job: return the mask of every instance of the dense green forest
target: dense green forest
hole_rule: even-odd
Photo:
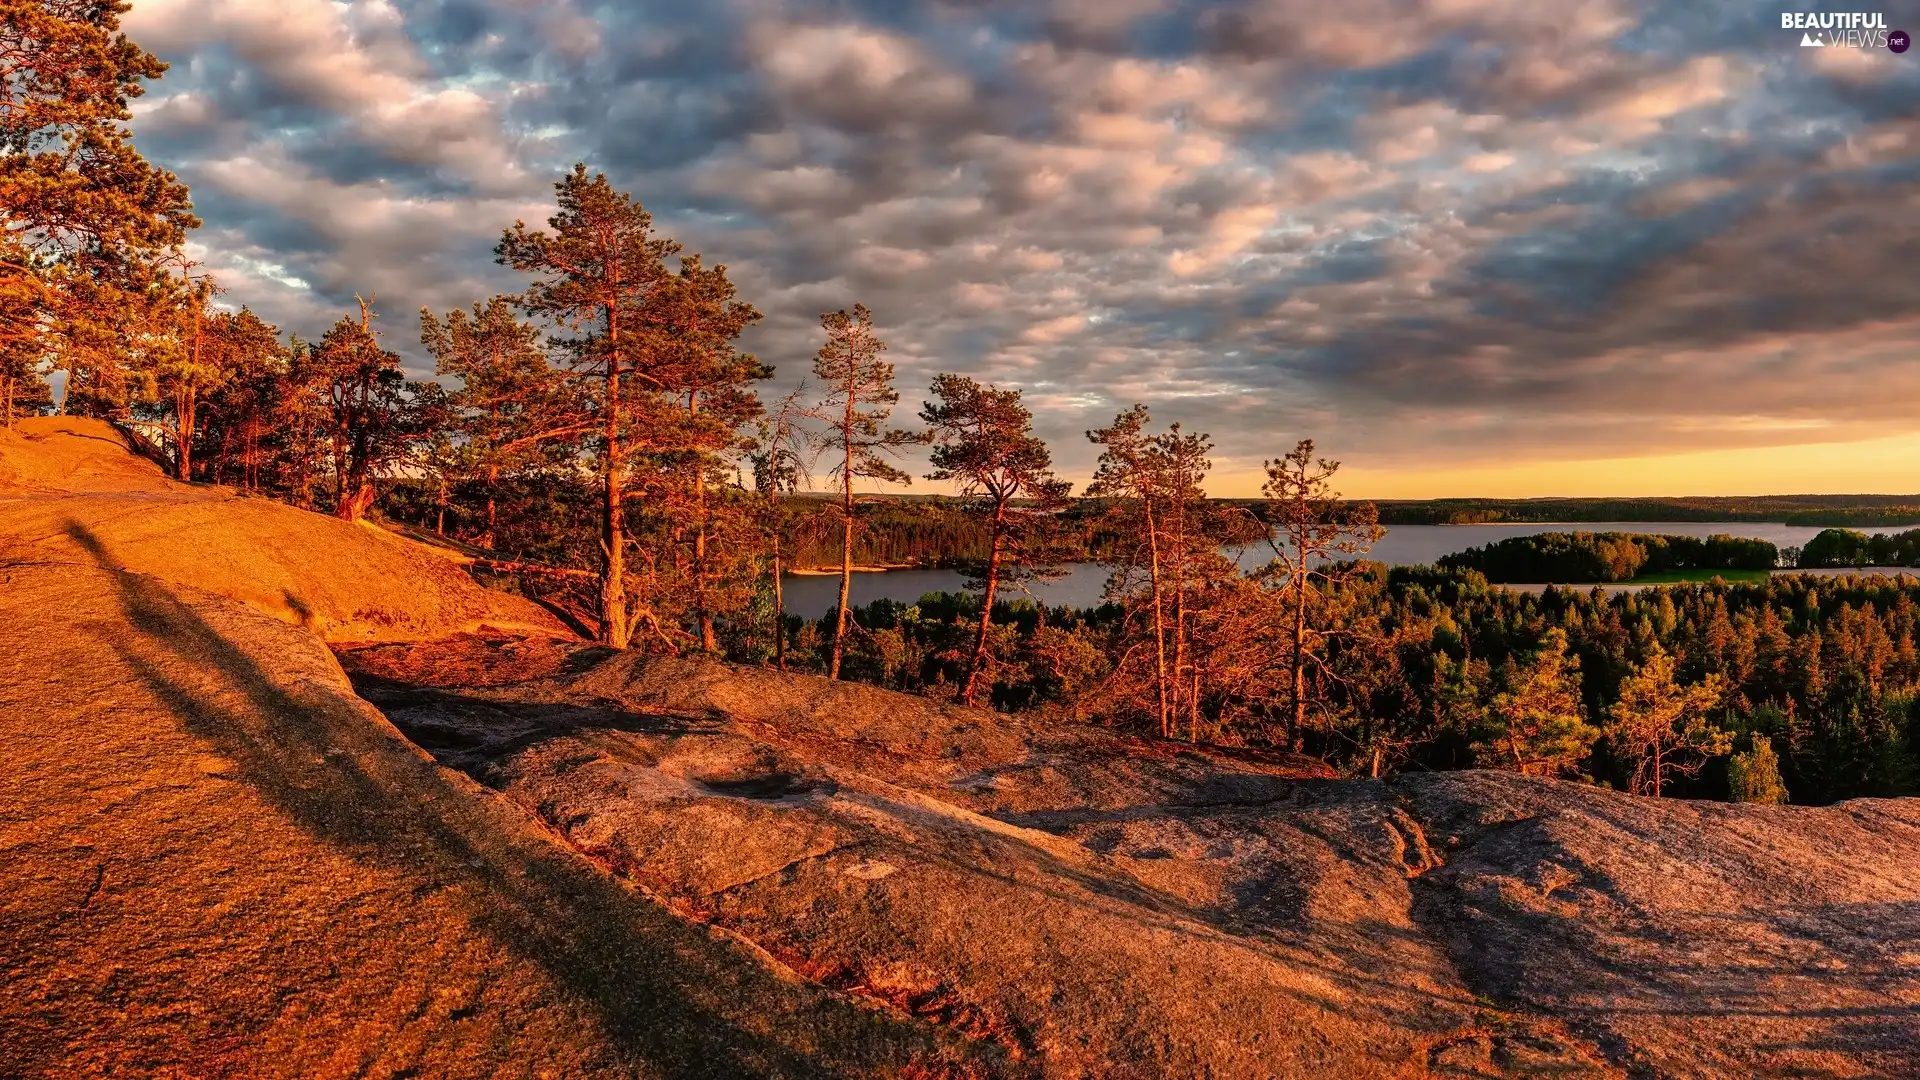
[[[1728,766],[1746,767],[1763,743],[1794,802],[1821,803],[1858,796],[1920,794],[1920,650],[1920,584],[1911,579],[1778,577],[1756,585],[1684,585],[1616,595],[1566,588],[1531,594],[1493,587],[1476,571],[1369,564],[1327,602],[1327,624],[1334,641],[1320,687],[1326,712],[1307,740],[1309,750],[1354,772],[1515,766],[1514,739],[1527,771],[1550,771],[1629,789],[1644,758],[1631,716],[1621,712],[1623,688],[1656,674],[1654,695],[1672,705],[1695,689],[1694,714],[1674,727],[1667,792],[1710,799],[1746,793],[1729,786]],[[1021,603],[1000,611],[995,700],[1002,708],[1057,707],[1097,722],[1126,722],[1100,685],[1110,672],[1123,616],[1117,607],[1075,612]],[[954,677],[950,643],[978,606],[969,596],[942,593],[909,606],[883,601],[858,612],[867,634],[851,669],[858,677],[904,689],[935,692]],[[1263,743],[1273,702],[1250,687],[1224,685],[1203,711],[1197,736],[1210,741]],[[1259,643],[1235,641],[1221,646],[1233,652]]]

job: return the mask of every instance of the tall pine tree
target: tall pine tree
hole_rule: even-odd
[[[981,595],[982,608],[958,698],[973,706],[987,661],[992,608],[1002,581],[1033,573],[1044,560],[1039,544],[1052,516],[1064,506],[1071,485],[1052,474],[1050,453],[1045,443],[1031,432],[1032,415],[1021,401],[1021,391],[990,386],[960,375],[938,374],[931,385],[934,400],[926,402],[920,415],[934,442],[929,479],[952,481],[971,502],[971,511],[987,521],[989,540],[987,559],[974,576]]]
[[[549,231],[530,229],[521,221],[505,232],[495,251],[498,261],[535,278],[518,302],[526,312],[549,320],[566,335],[559,342],[573,377],[587,384],[581,394],[596,434],[595,463],[600,489],[600,640],[617,648],[626,648],[632,634],[627,579],[628,536],[626,504],[634,442],[645,444],[648,428],[660,422],[662,381],[651,371],[638,309],[668,282],[665,259],[680,250],[676,241],[654,234],[651,215],[628,194],[615,191],[603,173],[590,175],[582,164],[556,184],[558,212],[548,219]]]
[[[1288,602],[1288,661],[1286,738],[1299,750],[1312,698],[1309,678],[1323,668],[1327,629],[1316,624],[1312,609],[1332,590],[1347,582],[1356,571],[1353,559],[1367,552],[1384,534],[1372,503],[1344,503],[1330,484],[1340,463],[1316,457],[1312,440],[1301,440],[1287,456],[1267,463],[1265,521],[1269,546],[1275,556],[1274,575]]]
[[[912,477],[888,461],[908,447],[928,441],[926,435],[885,426],[898,399],[892,364],[880,359],[888,346],[874,331],[871,311],[857,303],[851,313],[844,310],[824,314],[821,321],[828,338],[816,355],[813,369],[825,392],[812,414],[827,426],[820,443],[833,462],[832,472],[840,478],[842,539],[841,580],[828,677],[838,679],[844,657],[855,528],[855,484],[862,478],[884,483],[910,484]]]
[[[130,105],[167,67],[120,32],[120,17],[131,6],[124,0],[7,0],[0,4],[0,357],[6,389],[28,382],[21,370],[37,375],[42,364],[49,361],[101,389],[106,400],[125,404],[125,375],[88,367],[123,358],[120,354],[69,330],[84,322],[106,334],[152,282],[151,264],[183,241],[186,231],[197,226],[185,187],[173,175],[147,162],[131,144]]]

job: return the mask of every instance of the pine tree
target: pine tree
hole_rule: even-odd
[[[920,414],[934,441],[929,479],[952,481],[972,503],[973,512],[987,519],[990,540],[986,564],[976,573],[982,601],[979,622],[958,696],[962,703],[973,706],[986,660],[992,607],[1003,577],[1011,582],[1045,569],[1039,544],[1047,523],[1065,504],[1071,485],[1052,474],[1049,448],[1031,432],[1032,418],[1018,390],[1005,390],[954,374],[935,376],[931,388],[936,400],[927,402]],[[1025,500],[1027,505],[1015,508],[1015,500]]]
[[[183,266],[179,277],[165,279],[153,314],[155,346],[146,353],[144,375],[149,393],[171,424],[176,478],[182,482],[192,481],[195,443],[202,404],[207,395],[217,390],[229,376],[225,352],[213,330],[219,314],[210,309],[211,300],[220,291],[209,276],[192,276],[190,266]]]
[[[811,464],[807,435],[801,423],[808,410],[803,403],[809,392],[804,383],[767,410],[757,422],[754,442],[749,454],[755,492],[763,499],[762,527],[769,544],[768,576],[771,595],[771,616],[776,668],[786,671],[786,641],[783,584],[782,536],[788,524],[783,497],[796,491],[804,483],[809,483],[808,471]]]
[[[1087,498],[1113,500],[1118,515],[1139,515],[1140,531],[1134,532],[1122,521],[1121,535],[1137,535],[1145,546],[1124,545],[1106,587],[1107,599],[1124,601],[1136,591],[1133,579],[1136,568],[1146,573],[1147,613],[1152,635],[1154,707],[1158,729],[1163,738],[1171,732],[1172,709],[1166,638],[1166,617],[1162,586],[1160,485],[1150,465],[1150,438],[1145,431],[1151,415],[1145,405],[1137,404],[1116,416],[1110,427],[1087,431],[1087,439],[1103,448],[1096,472],[1086,491]]]
[[[244,306],[240,311],[214,314],[207,331],[224,377],[205,394],[204,406],[206,417],[201,427],[213,457],[210,480],[221,484],[238,458],[239,484],[252,491],[260,488],[263,445],[268,439],[268,424],[286,375],[287,353],[279,340],[279,331]]]
[[[414,434],[398,355],[380,347],[373,328],[372,299],[360,300],[360,320],[344,317],[323,337],[315,352],[331,407],[336,516],[349,521],[361,520],[375,499],[375,479],[382,467],[401,458]]]
[[[335,417],[332,396],[332,380],[316,343],[304,342],[296,336],[290,343],[285,374],[270,383],[271,396],[269,446],[276,486],[301,509],[314,509],[315,464],[327,456],[334,447]]]
[[[550,365],[538,328],[515,317],[511,298],[496,296],[483,304],[475,302],[471,313],[454,308],[443,322],[426,309],[421,310],[422,342],[436,361],[436,374],[458,378],[461,383],[448,399],[449,438],[459,444],[446,452],[458,462],[448,466],[460,476],[471,476],[484,486],[484,526],[473,540],[484,548],[494,547],[498,522],[498,489],[502,476],[541,462],[546,448],[579,437],[593,428],[592,416],[578,389]]]
[[[130,5],[124,0],[3,0],[0,9],[0,179],[0,356],[11,357],[9,372],[20,366],[21,348],[36,359],[97,364],[117,354],[95,342],[73,353],[67,331],[84,324],[104,335],[117,325],[148,278],[142,265],[178,247],[187,230],[197,227],[185,187],[171,174],[146,162],[133,146],[129,129],[130,105],[167,67],[121,34],[118,21]],[[122,372],[81,366],[79,386],[112,409],[126,404]]]
[[[52,404],[51,389],[43,374],[51,357],[47,337],[40,331],[45,312],[42,280],[29,253],[11,237],[0,236],[0,427],[11,428],[15,417],[34,415]],[[16,272],[7,272],[10,267],[21,268]]]
[[[1144,610],[1139,613],[1151,634],[1153,705],[1161,736],[1171,737],[1185,695],[1191,733],[1200,694],[1189,682],[1189,590],[1215,541],[1208,534],[1202,484],[1211,467],[1211,442],[1205,434],[1183,432],[1177,423],[1163,433],[1149,434],[1150,412],[1138,404],[1115,418],[1111,427],[1088,432],[1089,440],[1104,448],[1086,497],[1113,501],[1114,527],[1123,535],[1139,537],[1141,543],[1121,545],[1107,589],[1109,599],[1130,605],[1144,584]]]
[[[1274,574],[1289,601],[1287,709],[1287,740],[1297,751],[1309,718],[1309,672],[1323,664],[1325,631],[1315,626],[1309,610],[1322,595],[1346,582],[1354,570],[1351,560],[1368,551],[1384,534],[1372,503],[1345,503],[1330,485],[1340,463],[1315,456],[1312,440],[1301,440],[1287,456],[1265,463],[1268,479],[1262,490],[1267,499],[1264,516],[1268,544],[1275,556]]]
[[[1487,711],[1480,732],[1472,747],[1476,763],[1492,768],[1510,768],[1523,774],[1554,776],[1570,773],[1588,754],[1601,731],[1586,722],[1580,696],[1578,657],[1569,655],[1565,631],[1553,627],[1534,657],[1508,671],[1506,690],[1497,695]]]
[[[650,374],[637,309],[668,281],[665,259],[679,250],[677,242],[653,234],[651,215],[628,194],[615,191],[602,173],[590,176],[582,164],[556,184],[559,210],[548,220],[550,231],[528,229],[523,221],[506,231],[496,248],[497,261],[536,278],[519,300],[522,309],[577,335],[563,340],[573,378],[594,384],[583,393],[598,440],[596,462],[600,485],[600,541],[602,560],[600,596],[601,641],[625,649],[633,632],[626,577],[629,540],[626,513],[631,456],[636,439],[644,446],[649,422],[657,419],[665,386]]]
[[[874,333],[871,311],[857,303],[851,313],[844,310],[823,314],[821,321],[828,338],[816,355],[813,371],[822,384],[823,396],[810,413],[828,427],[818,442],[834,459],[832,471],[841,481],[842,558],[839,597],[828,677],[838,679],[845,649],[854,534],[856,526],[854,485],[858,479],[909,485],[912,477],[886,460],[910,446],[927,442],[927,435],[885,426],[899,397],[893,385],[894,366],[880,358],[888,345]]]
[[[26,337],[15,341],[0,341],[0,427],[11,428],[16,418],[40,414],[53,404],[50,386],[42,374],[44,355],[38,339]]]
[[[1608,733],[1615,754],[1635,763],[1629,789],[1637,794],[1661,797],[1672,774],[1696,775],[1710,758],[1728,753],[1732,736],[1710,720],[1710,711],[1719,704],[1724,686],[1719,676],[1710,675],[1699,684],[1681,685],[1675,679],[1675,659],[1656,643],[1644,663],[1621,682],[1617,701],[1608,709]]]
[[[740,501],[713,496],[727,472],[727,455],[742,448],[742,431],[761,411],[751,383],[771,376],[773,370],[734,346],[739,336],[762,316],[753,306],[739,299],[724,264],[706,268],[698,254],[682,255],[678,270],[645,306],[643,324],[654,378],[682,413],[671,418],[671,444],[660,446],[681,486],[682,513],[676,515],[680,530],[687,535],[695,629],[701,649],[717,653],[716,616],[718,609],[744,606],[748,599],[742,591],[751,581],[750,562],[738,541],[748,525]]]

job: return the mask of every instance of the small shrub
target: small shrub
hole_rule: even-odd
[[[1733,755],[1728,764],[1728,778],[1731,801],[1775,805],[1785,804],[1788,800],[1788,794],[1781,777],[1778,760],[1770,739],[1757,735],[1753,738],[1753,750]]]

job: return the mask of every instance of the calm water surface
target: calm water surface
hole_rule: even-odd
[[[1760,522],[1600,522],[1571,524],[1512,524],[1460,526],[1406,525],[1392,527],[1368,557],[1392,565],[1430,564],[1442,556],[1510,537],[1553,532],[1616,532],[1700,536],[1719,534],[1767,540],[1780,547],[1804,546],[1821,528]],[[850,603],[856,607],[884,598],[912,604],[928,592],[961,590],[964,576],[952,570],[907,570],[854,574],[850,588]],[[1063,579],[1031,586],[1034,597],[1047,604],[1087,607],[1099,604],[1107,570],[1094,564],[1075,564]],[[837,603],[838,576],[788,576],[783,584],[786,611],[809,619],[824,616]],[[1240,553],[1242,567],[1253,568],[1268,562],[1271,553],[1261,546]]]

